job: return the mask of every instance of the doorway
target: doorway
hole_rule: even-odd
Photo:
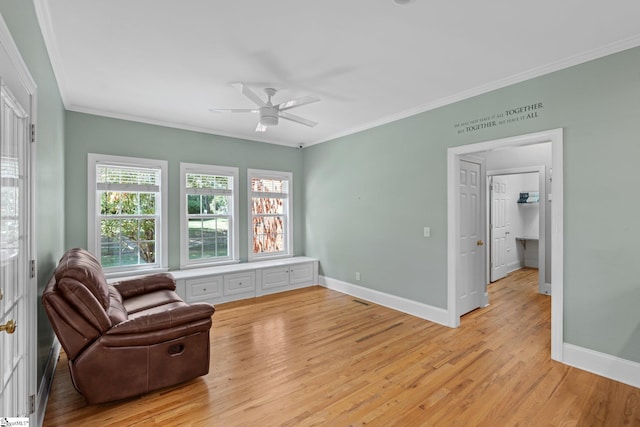
[[[551,282],[553,289],[551,328],[551,358],[562,361],[563,325],[563,165],[563,129],[556,129],[547,131],[450,148],[447,155],[448,177],[447,189],[448,195],[448,274],[447,282],[448,292],[447,314],[449,326],[456,327],[460,326],[460,318],[458,290],[463,267],[458,256],[460,252],[460,226],[461,212],[459,188],[460,184],[460,160],[462,156],[487,153],[506,149],[546,143],[551,143],[553,180],[551,184],[551,192],[553,196],[553,209],[551,213],[552,228],[550,231],[551,251],[554,255],[551,264]]]
[[[513,168],[487,171],[488,220],[486,229],[489,255],[487,268],[488,272],[487,283],[496,281],[510,272],[522,267],[533,267],[539,269],[538,292],[542,294],[551,295],[550,265],[551,257],[551,249],[547,238],[548,214],[547,181],[548,174],[546,165],[536,165]],[[549,146],[547,162],[550,168],[551,154]],[[544,144],[537,144],[541,149]]]
[[[37,294],[34,262],[35,256],[34,221],[34,150],[31,131],[34,120],[36,87],[3,20],[0,16],[0,130],[0,174],[1,204],[0,227],[2,231],[0,241],[0,378],[0,417],[24,418],[35,425],[36,361],[36,308]]]

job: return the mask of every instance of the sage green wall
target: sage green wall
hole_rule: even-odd
[[[38,292],[38,301],[31,301],[38,309],[37,366],[37,376],[41,378],[48,358],[54,335],[40,301],[40,297],[57,261],[64,251],[64,175],[64,108],[36,17],[33,2],[22,0],[1,0],[0,11],[25,62],[37,86],[37,104],[36,207],[36,229]]]
[[[635,48],[382,126],[304,149],[306,255],[320,258],[322,275],[443,308],[447,305],[447,223],[446,170],[447,148],[555,128],[564,128],[564,205],[565,209],[564,324],[566,342],[640,363],[640,264],[637,260],[640,232],[637,166],[640,155],[639,127],[640,103],[640,48]],[[536,118],[460,133],[454,124],[498,114],[506,109],[543,102]],[[431,226],[432,238],[423,238],[423,226]],[[355,282],[355,271],[361,272],[361,282]]]
[[[68,247],[87,247],[87,153],[94,153],[168,160],[169,164],[169,237],[169,267],[176,270],[180,265],[179,242],[179,181],[180,162],[185,162],[238,167],[240,180],[239,200],[240,204],[240,256],[243,261],[247,260],[248,249],[247,224],[247,168],[293,172],[294,232],[294,249],[296,256],[304,253],[302,196],[303,192],[302,151],[294,148],[225,137],[74,112],[66,112],[66,166],[65,170],[66,190],[66,243]]]

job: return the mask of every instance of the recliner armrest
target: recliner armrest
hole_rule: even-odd
[[[113,285],[121,295],[123,299],[127,299],[133,297],[151,292],[161,290],[170,290],[175,291],[176,288],[174,276],[169,273],[156,273],[158,274],[153,274],[113,283]]]
[[[210,318],[216,310],[212,305],[205,303],[195,303],[191,305],[179,307],[169,310],[150,314],[126,320],[116,325],[107,331],[105,335],[114,335],[133,334],[157,331],[185,324],[199,320]]]

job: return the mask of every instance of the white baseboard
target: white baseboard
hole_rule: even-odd
[[[58,338],[54,336],[54,340],[52,344],[45,368],[38,388],[37,399],[37,426],[42,427],[45,416],[46,408],[54,377],[55,371],[61,348]]]
[[[562,363],[617,381],[640,388],[640,363],[635,362],[613,356],[570,344],[564,342],[563,349]],[[321,286],[384,306],[427,320],[447,326],[448,314],[447,310],[403,298],[324,276],[319,276],[319,281]],[[551,285],[547,284],[550,290]]]
[[[563,343],[563,363],[610,379],[624,383],[640,389],[640,363],[635,362],[567,343]]]
[[[518,260],[519,261],[510,262],[512,263],[507,264],[507,274],[511,273],[524,267],[524,264],[522,263]]]
[[[551,295],[552,293],[552,287],[550,283],[545,283],[543,289],[543,293],[546,295]]]
[[[369,301],[374,303],[430,321],[446,326],[448,326],[448,312],[447,310],[393,295],[374,290],[357,285],[323,276],[319,276],[320,285],[336,291]]]

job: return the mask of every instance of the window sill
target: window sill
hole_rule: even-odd
[[[311,262],[318,262],[317,259],[304,256],[298,256],[294,257],[290,256],[285,258],[265,260],[259,260],[251,262],[243,262],[235,264],[228,264],[223,266],[211,267],[205,267],[189,269],[174,270],[170,271],[176,280],[212,275],[229,274],[250,271],[272,267],[276,267]]]
[[[179,271],[186,270],[200,269],[207,268],[211,268],[229,265],[239,264],[241,260],[229,260],[225,261],[207,263],[187,264],[185,265],[181,264]]]
[[[248,262],[248,263],[266,261],[291,258],[295,257],[295,255],[291,254],[276,254],[278,255],[273,255],[257,256],[249,257]]]

